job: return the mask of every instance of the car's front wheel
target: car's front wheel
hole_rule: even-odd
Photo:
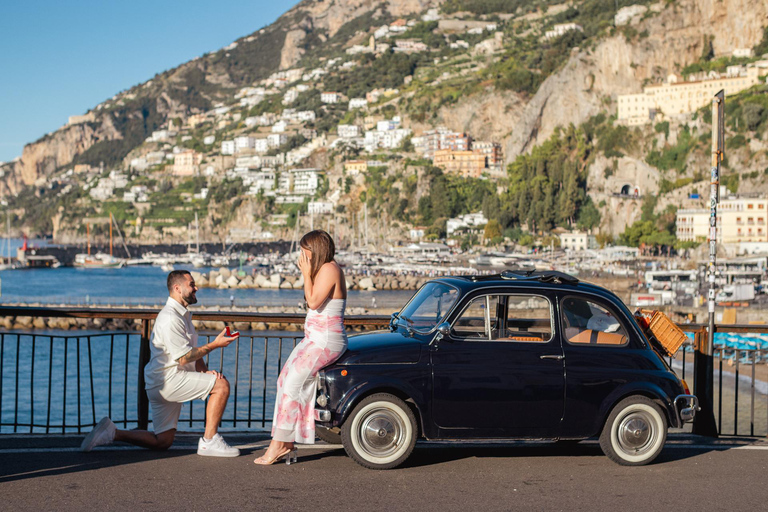
[[[623,400],[616,405],[608,417],[600,437],[600,445],[605,455],[618,464],[628,466],[638,466],[646,464],[655,459],[664,447],[667,434],[667,420],[665,415],[658,405],[649,398],[642,396],[632,396]]]
[[[341,435],[342,444],[349,456],[362,466],[372,469],[390,469],[401,465],[410,455],[414,448],[417,435],[417,427],[415,415],[405,402],[396,396],[385,393],[378,393],[365,398],[353,410],[342,426]]]

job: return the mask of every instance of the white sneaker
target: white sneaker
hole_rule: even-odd
[[[81,451],[86,452],[91,451],[94,447],[98,446],[111,444],[114,440],[116,429],[116,427],[109,417],[103,417],[89,434],[84,439],[81,445]]]
[[[203,456],[226,457],[237,457],[240,453],[239,449],[229,446],[220,434],[217,433],[211,440],[206,441],[201,437],[198,444],[197,454]]]

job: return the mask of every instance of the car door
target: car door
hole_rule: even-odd
[[[603,298],[595,296],[574,295],[560,296],[559,306],[563,348],[567,363],[566,405],[562,430],[563,436],[578,437],[595,435],[601,419],[600,414],[606,400],[618,389],[630,381],[642,377],[643,373],[653,369],[654,365],[644,357],[647,351],[633,345],[623,318],[616,306]]]
[[[449,333],[431,344],[433,421],[445,437],[490,437],[502,435],[529,436],[554,436],[560,423],[564,402],[564,364],[561,344],[555,330],[553,299],[541,293],[501,293],[491,291],[472,296],[452,321]]]

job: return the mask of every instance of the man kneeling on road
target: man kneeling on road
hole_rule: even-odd
[[[208,370],[203,358],[214,349],[228,346],[237,336],[228,337],[224,330],[210,343],[197,348],[198,336],[193,325],[188,306],[197,302],[195,282],[189,271],[171,271],[166,281],[170,295],[165,306],[158,315],[154,325],[151,341],[151,358],[145,369],[146,390],[151,407],[154,433],[140,430],[118,430],[108,416],[103,418],[86,437],[80,448],[86,452],[97,446],[120,441],[156,450],[167,450],[171,445],[175,436],[182,403],[196,399],[207,400],[205,435],[199,440],[197,454],[205,456],[234,457],[239,455],[239,450],[228,445],[217,432],[230,392],[229,382],[218,372]]]

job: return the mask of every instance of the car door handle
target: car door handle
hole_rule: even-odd
[[[561,355],[542,355],[541,354],[540,359],[546,359],[563,360],[565,356]]]

